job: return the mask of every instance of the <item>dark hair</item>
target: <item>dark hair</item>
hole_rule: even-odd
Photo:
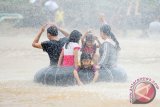
[[[95,39],[92,33],[89,33],[86,37],[86,42],[89,41],[93,41],[91,42],[95,41]]]
[[[90,54],[86,53],[82,53],[81,55],[81,59],[80,57],[81,63],[83,59],[88,59],[92,60],[92,58]]]
[[[57,36],[58,34],[58,30],[56,26],[51,26],[47,29],[47,33],[48,33],[52,36]]]
[[[69,38],[68,42],[67,42],[65,46],[66,50],[69,43],[70,42],[80,43],[79,42],[80,38],[82,35],[79,31],[75,30],[73,30],[70,35]]]
[[[84,43],[82,45],[81,51],[84,52],[85,52],[85,48],[87,45],[87,41],[89,41],[94,42],[95,40],[95,38],[92,33],[89,33],[86,37],[86,39]],[[96,49],[96,44],[97,43],[93,44],[94,53],[95,53],[97,48]]]
[[[87,59],[92,60],[92,58],[90,54],[86,53],[82,53],[81,56],[80,60],[81,64],[81,65],[80,69],[84,69],[84,67],[82,63],[82,60]],[[93,69],[93,66],[90,66],[89,69]]]
[[[119,43],[115,36],[111,31],[111,27],[109,25],[105,24],[100,27],[100,31],[104,33],[108,36],[110,36],[112,40],[116,43],[117,49],[118,50],[120,50],[121,49],[119,45]]]

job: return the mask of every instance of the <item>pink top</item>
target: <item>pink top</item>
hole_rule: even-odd
[[[62,49],[64,50],[64,54],[63,59],[62,66],[74,66],[74,50],[77,50],[75,49],[80,50],[80,48],[79,44],[74,42],[70,42],[67,47],[67,50],[66,47],[65,49],[66,43]]]

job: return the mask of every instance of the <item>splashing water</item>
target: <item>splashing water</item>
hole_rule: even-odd
[[[159,71],[160,57],[160,43],[158,39],[146,38],[139,38],[146,31],[150,22],[154,21],[154,17],[157,17],[160,11],[158,7],[159,5],[158,0],[140,0],[140,5],[139,9],[140,15],[135,15],[134,9],[135,3],[133,3],[130,15],[127,16],[127,12],[129,4],[129,0],[108,0],[104,1],[94,0],[82,0],[78,1],[72,0],[56,0],[57,4],[64,9],[64,26],[69,29],[77,29],[84,31],[89,28],[97,29],[95,31],[96,35],[99,35],[99,25],[98,16],[101,12],[105,14],[107,21],[111,26],[118,37],[122,50],[120,51],[119,62],[126,69],[129,80],[125,83],[106,83],[102,82],[83,86],[57,87],[33,83],[33,77],[38,70],[48,65],[49,62],[47,54],[42,52],[42,50],[36,50],[31,47],[32,40],[38,27],[47,21],[47,19],[44,7],[45,0],[37,0],[29,2],[29,0],[0,0],[1,7],[0,8],[0,19],[3,12],[11,16],[0,22],[0,70],[0,107],[73,107],[94,107],[118,106],[122,107],[126,106],[136,106],[129,103],[129,92],[130,84],[137,78],[146,76],[151,78],[160,84],[160,75]],[[151,103],[144,106],[149,107],[151,106],[158,107],[158,103],[160,99],[159,89],[157,93],[155,100]],[[15,13],[22,15],[23,19],[10,18],[14,12]],[[40,41],[46,40],[45,32]]]

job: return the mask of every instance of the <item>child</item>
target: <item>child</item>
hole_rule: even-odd
[[[90,54],[84,53],[82,53],[81,56],[81,61],[80,59],[81,63],[81,67],[80,65],[75,71],[74,69],[74,76],[77,81],[78,85],[81,85],[86,84],[92,82],[96,82],[96,81],[98,78],[99,73],[98,72],[95,68],[94,65],[91,64],[92,59]]]
[[[91,57],[95,64],[97,63],[95,62],[99,59],[97,59],[97,55],[95,55],[96,51],[96,49],[100,47],[101,44],[97,37],[93,36],[92,32],[91,31],[87,31],[89,32],[86,32],[84,36],[83,36],[81,40],[82,44],[82,50],[81,48],[82,53],[87,53],[91,55]],[[98,45],[96,45],[95,40],[98,42]],[[85,42],[84,40],[85,38]]]
[[[72,67],[77,67],[78,63],[78,52],[80,49],[80,47],[78,43],[79,43],[80,38],[82,35],[79,31],[75,30],[73,31],[72,31],[69,37],[69,39],[67,43],[66,43],[62,49],[61,55],[60,55],[58,63],[58,66],[62,66],[61,65],[65,67],[70,67],[74,66]]]

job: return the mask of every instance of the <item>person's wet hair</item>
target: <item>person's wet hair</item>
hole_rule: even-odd
[[[100,27],[100,32],[102,32],[108,36],[110,36],[112,40],[116,43],[117,49],[118,50],[120,50],[121,49],[119,45],[119,43],[115,36],[111,31],[111,27],[109,25],[105,24]]]
[[[85,48],[88,47],[88,45],[87,42],[91,42],[90,46],[93,46],[89,48],[92,48],[94,52],[93,52],[93,54],[96,52],[96,43],[95,43],[95,36],[92,33],[90,33],[86,35],[86,37],[84,43],[82,44],[82,48],[81,48],[82,53],[85,53],[86,52],[86,49]],[[93,57],[93,56],[92,56]],[[93,59],[93,58],[92,59]]]
[[[58,30],[56,26],[51,26],[47,29],[47,33],[48,33],[52,36],[57,36],[58,34]]]
[[[83,59],[88,59],[92,60],[92,58],[90,54],[86,53],[83,53],[82,52],[81,57],[80,61],[81,59],[81,63]]]
[[[83,49],[87,46],[87,42],[89,42],[94,43],[95,39],[95,38],[92,33],[90,33],[86,36],[84,44],[82,44],[82,48],[81,51],[83,51]],[[94,46],[94,50],[96,45],[94,44],[93,44]]]
[[[86,61],[87,59],[92,60],[92,58],[90,54],[86,53],[82,53],[80,59],[81,66],[80,69],[84,69],[84,66],[82,62],[85,58]],[[93,69],[93,68],[92,64],[88,69]]]
[[[68,42],[67,42],[65,46],[66,50],[69,43],[70,42],[80,43],[79,42],[80,38],[82,35],[79,31],[75,30],[73,30],[70,35],[69,38]]]
[[[86,37],[86,42],[89,41],[94,42],[95,39],[92,33],[89,33]]]
[[[105,24],[100,27],[100,32],[102,32],[108,35],[108,36],[112,36],[110,35],[111,31],[111,27],[109,25]]]

